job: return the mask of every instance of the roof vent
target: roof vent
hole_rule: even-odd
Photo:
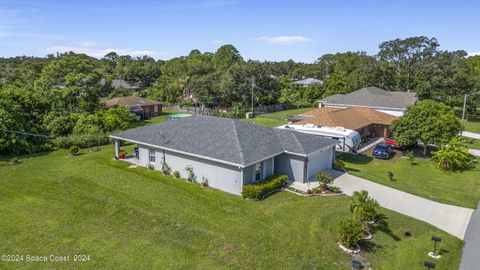
[[[338,126],[334,128],[336,129],[335,130],[344,132],[345,130],[346,132],[346,128]]]

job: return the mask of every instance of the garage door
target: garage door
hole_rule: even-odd
[[[321,152],[309,157],[307,172],[308,172],[308,179],[310,179],[315,178],[315,173],[318,171],[326,170],[331,168],[332,160],[332,152],[331,148],[328,148]]]

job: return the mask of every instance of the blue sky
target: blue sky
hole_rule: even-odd
[[[147,54],[158,59],[169,59],[176,56],[185,55],[192,49],[196,48],[202,51],[214,51],[223,44],[234,44],[245,59],[272,60],[293,60],[307,62],[312,62],[325,53],[352,51],[365,51],[370,54],[377,53],[379,43],[392,39],[420,35],[436,37],[444,50],[463,49],[472,54],[480,54],[480,1],[435,1],[431,0],[383,1],[364,0],[298,1],[210,0],[149,1],[145,0],[130,1],[112,0],[57,1],[50,0],[0,0],[0,57],[27,55],[44,56],[49,53],[73,51],[99,57],[110,51],[137,56]]]

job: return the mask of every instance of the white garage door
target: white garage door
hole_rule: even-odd
[[[318,171],[327,170],[325,169],[330,169],[332,164],[332,149],[328,148],[314,155],[309,157],[307,172],[308,178],[309,179],[315,178],[315,173]]]

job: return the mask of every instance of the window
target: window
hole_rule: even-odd
[[[262,178],[263,166],[263,162],[260,162],[255,165],[255,181],[260,181]]]
[[[149,162],[151,163],[155,163],[155,150],[153,149],[149,149]]]

